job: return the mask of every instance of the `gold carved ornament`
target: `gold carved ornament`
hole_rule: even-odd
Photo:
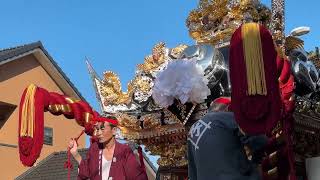
[[[161,42],[154,46],[152,50],[152,54],[145,57],[144,62],[145,63],[137,65],[137,69],[145,73],[149,74],[153,71],[159,68],[159,66],[163,64],[166,60],[167,59],[165,55],[166,46],[165,43]]]
[[[139,73],[128,83],[127,88],[127,92],[122,92],[120,79],[119,79],[118,75],[111,71],[106,71],[104,74],[104,78],[100,87],[99,90],[101,94],[105,100],[104,104],[108,105],[112,105],[129,104],[132,100],[132,96],[135,91],[139,91],[143,93],[147,93],[150,92],[153,86],[153,83],[150,78],[144,78]],[[160,66],[168,60],[168,56],[166,54],[166,48],[165,43],[161,42],[153,46],[152,54],[145,57],[144,63],[137,66],[138,70],[146,74],[150,74],[153,72],[158,70]],[[183,50],[188,47],[185,45],[180,45],[171,49],[170,55],[175,58],[179,57]]]
[[[117,75],[114,73],[110,71],[106,71],[104,74],[104,78],[102,82],[102,85],[99,90],[100,91],[102,96],[104,97],[107,102],[105,102],[103,103],[110,104],[127,104],[131,102],[131,96],[133,91],[132,90],[132,86],[131,81],[128,85],[128,91],[126,92],[122,92],[121,85],[121,83]]]
[[[236,29],[240,26],[249,14],[253,21],[261,23],[267,26],[270,22],[271,13],[269,9],[265,7],[257,9],[256,4],[256,0],[241,0],[237,3],[235,2],[231,6],[229,0],[200,0],[199,7],[196,9],[190,12],[186,22],[187,28],[188,26],[190,36],[194,39],[199,43],[216,43],[223,40],[228,40]]]

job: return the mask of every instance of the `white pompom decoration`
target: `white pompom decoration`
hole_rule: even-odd
[[[195,103],[200,103],[204,101],[210,93],[210,89],[208,87],[208,80],[204,76],[204,72],[200,66],[196,64],[195,60],[176,60],[170,62],[165,69],[157,74],[153,88],[152,92],[152,96],[154,100],[159,106],[163,107],[167,107],[173,104],[174,99],[178,99],[182,103],[190,102]]]

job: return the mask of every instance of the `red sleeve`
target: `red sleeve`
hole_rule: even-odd
[[[86,159],[82,158],[82,159],[78,167],[78,175],[77,179],[80,180],[84,180],[89,179],[90,175],[89,165],[90,159],[91,148],[89,148],[89,150],[86,155]]]
[[[127,178],[131,180],[148,180],[145,170],[141,167],[135,156],[130,148],[129,147],[125,149],[126,160],[124,170],[125,170],[126,178]]]

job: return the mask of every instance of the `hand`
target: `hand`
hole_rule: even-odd
[[[69,142],[69,144],[70,152],[77,162],[80,164],[80,163],[82,159],[79,153],[78,152],[78,146],[77,142],[73,139],[72,138]]]
[[[73,139],[72,138],[69,142],[70,153],[75,157],[77,154],[78,156],[78,146],[77,142]]]

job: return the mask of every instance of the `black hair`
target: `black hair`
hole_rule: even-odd
[[[209,108],[210,111],[214,112],[225,111],[229,111],[229,105],[224,104],[220,103],[211,103],[210,107]]]

